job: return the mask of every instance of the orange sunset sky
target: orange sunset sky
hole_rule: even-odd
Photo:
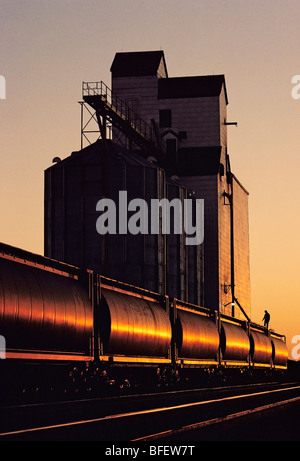
[[[0,241],[43,255],[43,191],[44,171],[56,156],[63,158],[80,148],[80,117],[81,81],[104,81],[110,86],[110,66],[117,51],[164,50],[170,77],[192,75],[225,74],[229,102],[228,109],[228,121],[238,122],[238,127],[228,126],[228,148],[233,172],[250,193],[249,201],[251,266],[252,320],[261,323],[265,308],[271,313],[270,327],[287,336],[287,343],[291,354],[293,336],[300,335],[299,286],[300,262],[299,241],[300,217],[299,209],[300,197],[299,179],[300,175],[300,99],[292,98],[292,77],[300,74],[300,0],[28,0],[0,0],[0,74],[6,79],[6,99],[0,99]]]

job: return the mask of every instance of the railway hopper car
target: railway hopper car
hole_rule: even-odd
[[[90,340],[93,328],[93,313],[88,293],[78,281],[80,272],[69,266],[40,258],[33,258],[21,251],[4,251],[2,246],[0,262],[0,316],[1,334],[6,338],[6,359],[88,360],[92,359],[90,352]]]
[[[286,369],[288,355],[286,343],[284,336],[268,330],[252,322],[244,321],[211,311],[204,308],[173,299],[172,304],[174,309],[175,325],[173,336],[173,340],[175,344],[174,361],[182,367],[197,366],[203,367],[214,366],[221,368],[259,368]]]
[[[284,337],[253,323],[239,320],[205,308],[106,278],[89,270],[83,271],[76,267],[27,252],[1,243],[0,248],[0,334],[6,341],[5,360],[0,360],[1,374],[1,399],[5,401],[10,394],[37,392],[43,389],[53,393],[57,389],[63,392],[82,389],[96,391],[112,384],[122,386],[140,382],[167,383],[170,378],[180,381],[186,369],[190,375],[197,369],[205,372],[230,370],[263,369],[287,369],[287,350]]]

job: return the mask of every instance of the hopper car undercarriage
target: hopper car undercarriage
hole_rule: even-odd
[[[101,393],[106,389],[133,388],[137,386],[163,386],[190,384],[200,386],[205,383],[237,377],[252,377],[258,373],[268,376],[272,373],[283,373],[287,368],[287,349],[284,336],[253,323],[226,316],[214,311],[144,290],[103,277],[91,271],[82,271],[78,268],[12,247],[1,243],[0,248],[0,334],[6,342],[5,360],[0,360],[1,374],[1,400],[5,402],[12,399],[41,394],[51,395],[80,392]]]

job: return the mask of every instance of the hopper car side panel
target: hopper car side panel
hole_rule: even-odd
[[[221,363],[228,365],[248,365],[249,361],[250,345],[249,338],[246,332],[243,328],[241,324],[232,320],[227,320],[223,318],[221,322],[220,340],[221,358]]]
[[[25,259],[15,259],[3,254],[0,260],[0,334],[6,338],[6,358],[32,359],[69,360],[92,360],[90,347],[93,328],[93,316],[91,303],[87,293],[78,281],[78,277],[52,268],[50,266],[40,267]]]
[[[102,296],[102,301],[100,319],[100,336],[103,341],[103,353],[118,356],[131,356],[159,358],[168,358],[171,341],[171,326],[168,314],[158,302],[152,301],[144,297],[102,288],[101,292]]]
[[[175,300],[173,301],[174,317],[174,323],[173,332],[175,347],[175,360],[183,366],[194,365],[206,366],[218,364],[219,338],[218,328],[215,322],[214,315],[207,309],[202,308]]]
[[[255,366],[260,366],[262,367],[267,366],[269,367],[272,360],[272,346],[270,338],[261,331],[250,329],[251,356],[252,364]]]
[[[187,367],[242,368],[272,368],[286,369],[288,356],[286,344],[281,335],[249,322],[245,322],[222,315],[208,309],[153,293],[149,291],[100,276],[91,271],[81,272],[78,268],[0,244],[0,333],[6,340],[6,358],[27,362],[74,362],[99,364],[104,367],[119,366],[133,367],[148,366],[155,367],[166,366],[174,369]]]
[[[286,368],[287,364],[288,354],[288,350],[285,342],[279,337],[275,334],[271,334],[272,351],[273,363],[274,367],[277,368]]]

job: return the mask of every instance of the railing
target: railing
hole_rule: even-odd
[[[100,96],[102,103],[116,114],[124,121],[128,122],[132,128],[149,141],[153,142],[155,138],[152,127],[143,120],[140,117],[136,112],[125,103],[122,99],[115,95],[113,93],[109,87],[102,81],[98,82],[82,82],[82,94],[83,98],[89,96]]]

